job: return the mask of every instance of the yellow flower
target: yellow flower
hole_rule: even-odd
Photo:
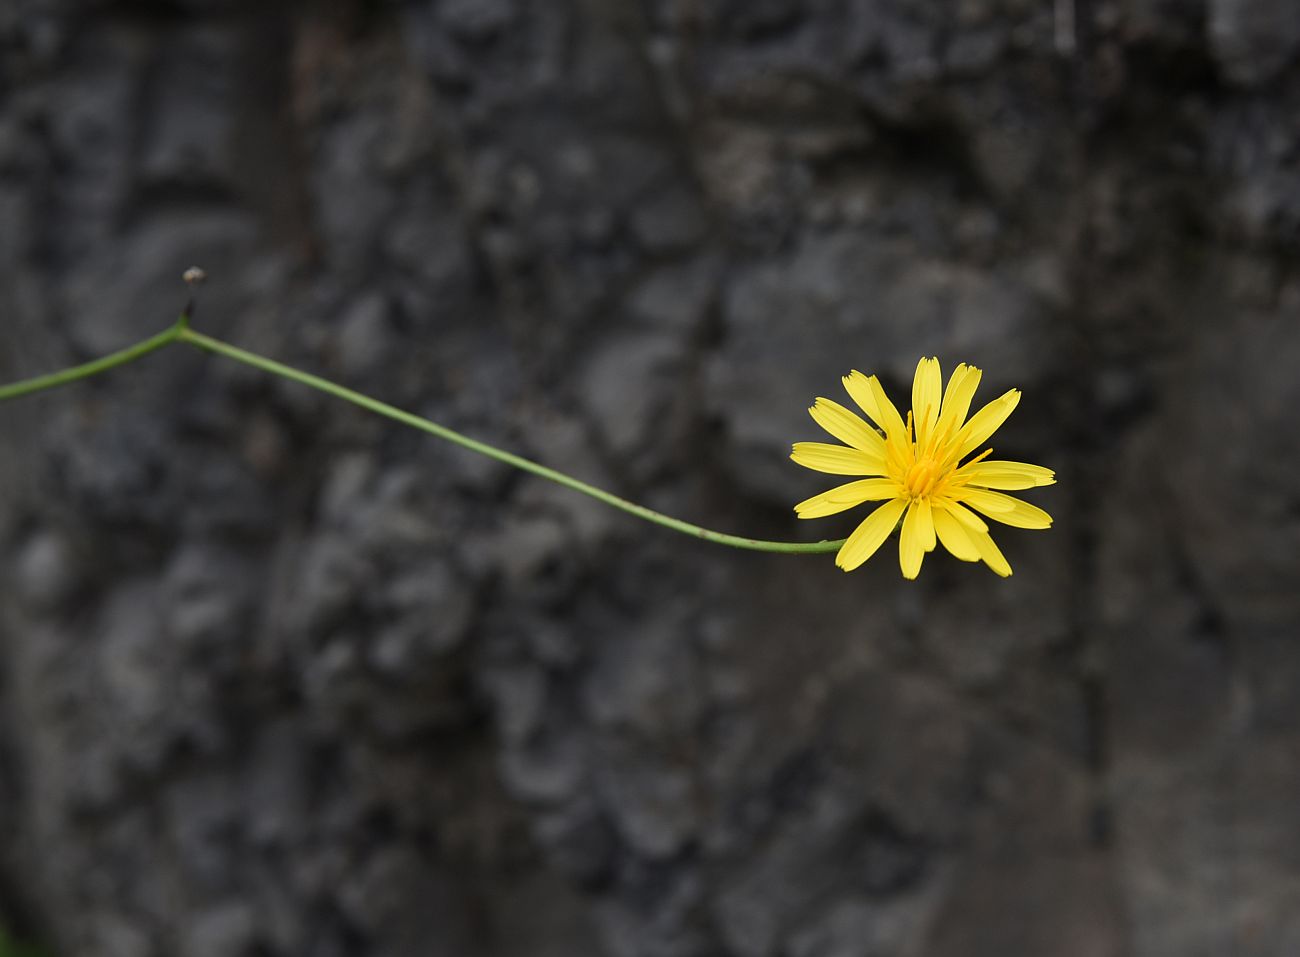
[[[842,379],[846,391],[879,429],[873,428],[850,409],[819,396],[808,412],[819,425],[846,446],[812,442],[795,443],[791,458],[802,466],[829,474],[866,476],[812,497],[794,506],[798,517],[808,519],[828,516],[867,502],[885,502],[858,525],[839,550],[835,563],[847,572],[859,567],[882,545],[902,517],[899,552],[902,572],[907,579],[916,579],[924,557],[939,542],[960,561],[984,561],[997,575],[1009,576],[1012,569],[988,533],[988,526],[975,512],[1008,525],[1034,529],[1049,528],[1053,519],[1043,510],[997,490],[1018,490],[1054,484],[1053,470],[1019,462],[987,460],[990,448],[961,465],[961,461],[989,438],[1017,406],[1021,393],[1013,388],[967,419],[971,402],[981,378],[981,370],[959,363],[941,394],[942,378],[937,358],[921,358],[914,377],[911,409],[905,422],[875,377],[855,371]]]

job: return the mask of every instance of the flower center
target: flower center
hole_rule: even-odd
[[[913,464],[908,471],[904,483],[907,492],[914,498],[920,498],[929,494],[937,483],[940,474],[939,467],[933,459],[925,458]]]

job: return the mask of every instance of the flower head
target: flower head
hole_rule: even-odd
[[[939,542],[960,561],[984,561],[997,575],[1010,576],[1011,569],[979,514],[1008,525],[1034,529],[1049,528],[1053,520],[1045,511],[1002,492],[1054,484],[1053,470],[1020,462],[988,460],[989,448],[962,465],[962,460],[984,443],[1015,409],[1021,393],[1013,388],[967,419],[970,404],[981,378],[981,370],[959,363],[944,388],[937,358],[919,360],[912,388],[912,409],[904,420],[875,377],[855,371],[842,379],[846,391],[877,428],[841,404],[819,396],[809,411],[816,423],[845,445],[810,442],[795,443],[791,457],[797,464],[828,474],[864,476],[798,503],[794,509],[801,519],[829,516],[867,502],[882,502],[847,538],[837,554],[836,565],[849,572],[870,558],[902,519],[899,551],[902,574],[911,580],[918,576],[924,556]]]

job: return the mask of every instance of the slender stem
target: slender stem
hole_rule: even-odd
[[[844,540],[806,543],[761,540],[725,534],[676,519],[632,502],[538,463],[468,437],[446,427],[306,372],[301,371],[186,328],[173,335],[176,339],[282,378],[287,379],[339,398],[377,414],[430,434],[518,469],[552,481],[643,519],[700,539],[741,549],[798,554],[824,553],[838,550]]]
[[[76,382],[127,364],[165,347],[178,340],[188,325],[188,317],[184,313],[172,327],[145,340],[98,359],[54,373],[35,377],[5,386],[0,387],[0,402]]]
[[[186,342],[199,348],[331,395],[390,419],[425,432],[518,469],[552,481],[645,520],[704,540],[743,549],[794,554],[826,553],[838,550],[844,540],[805,543],[762,540],[720,533],[663,514],[625,499],[530,460],[468,437],[438,424],[309,373],[301,371],[194,331],[189,326],[188,308],[167,330],[99,359],[67,369],[0,387],[0,402],[28,395],[86,379],[137,360],[176,342]]]

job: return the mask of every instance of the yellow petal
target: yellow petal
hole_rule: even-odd
[[[982,471],[977,474],[972,473],[965,477],[967,486],[990,489],[997,489],[1010,491],[1027,489],[1036,487],[1039,483],[1025,473],[1006,471]]]
[[[937,542],[935,529],[933,523],[933,512],[930,498],[919,500],[920,515],[919,517],[920,527],[924,537],[925,551],[930,552],[935,549]]]
[[[962,502],[999,522],[1016,527],[1031,529],[1041,529],[1050,527],[1052,523],[1051,516],[1042,509],[1008,495],[999,492],[976,488],[968,488],[961,491],[960,498]]]
[[[846,510],[867,501],[878,501],[895,497],[902,491],[894,480],[885,478],[870,478],[845,484],[811,497],[798,504],[794,507],[798,517],[803,519],[820,518]]]
[[[1054,471],[1043,467],[1024,463],[1006,461],[986,460],[966,465],[957,471],[956,476],[963,479],[970,485],[993,489],[1018,490],[1055,484]]]
[[[905,499],[895,499],[885,503],[869,515],[851,534],[837,553],[836,564],[847,572],[857,568],[867,560],[881,545],[891,533],[907,504]]]
[[[980,554],[962,524],[948,512],[945,507],[937,505],[932,508],[932,519],[939,540],[949,552],[962,561],[974,562],[980,560]]]
[[[919,361],[915,372],[912,391],[912,406],[917,445],[924,445],[939,416],[942,397],[942,379],[940,365],[937,358],[923,358]]]
[[[819,397],[809,411],[816,423],[833,436],[853,447],[883,460],[885,456],[884,439],[856,414],[838,403],[831,400]]]
[[[941,505],[969,532],[987,532],[988,528],[987,524],[975,514],[956,501],[944,501]]]
[[[965,505],[972,507],[986,515],[991,515],[995,513],[1006,513],[1012,511],[1014,500],[1004,494],[978,488],[965,488],[954,493],[957,499]]]
[[[988,439],[1001,425],[1016,407],[1021,395],[1020,390],[1012,389],[986,405],[970,419],[957,435],[955,442],[957,449],[951,461],[958,461]]]
[[[994,572],[1003,577],[1008,577],[1013,573],[1009,564],[988,533],[970,530],[968,526],[967,533],[982,559]]]
[[[930,510],[928,504],[922,500],[912,501],[908,509],[901,528],[899,554],[902,573],[906,579],[914,579],[918,576],[926,550],[927,539],[926,528],[922,526],[929,523]],[[929,533],[933,535],[933,525],[929,524]],[[923,510],[926,518],[921,518]]]
[[[873,375],[868,378],[872,393],[881,416],[879,423],[885,431],[887,436],[893,441],[907,441],[906,428],[903,420],[896,407],[884,391],[877,377]]]
[[[791,459],[801,466],[823,473],[845,475],[876,475],[885,473],[885,461],[857,448],[814,442],[802,442],[793,444]]]
[[[983,375],[980,369],[960,363],[950,378],[942,400],[941,415],[937,427],[940,433],[954,433],[963,425],[975,392]]]
[[[862,409],[868,417],[879,425],[881,424],[881,416],[867,376],[855,369],[847,376],[842,377],[843,385],[850,396]]]

